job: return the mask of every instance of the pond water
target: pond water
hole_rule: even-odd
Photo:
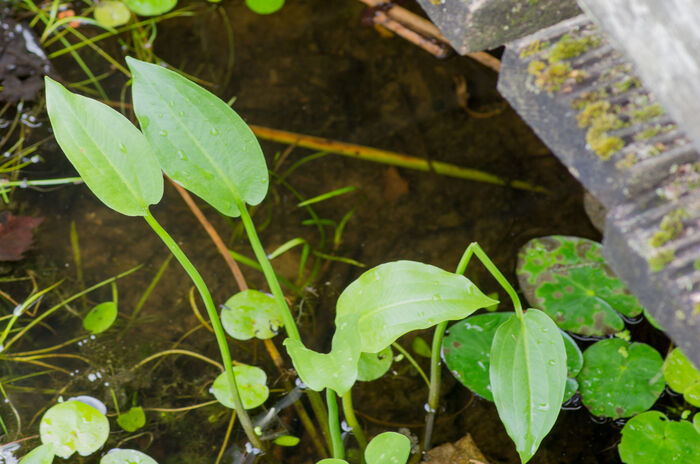
[[[363,5],[358,2],[290,1],[279,13],[265,17],[254,15],[239,1],[224,2],[220,9],[203,6],[198,15],[160,23],[154,53],[170,64],[215,85],[215,92],[225,100],[236,97],[234,108],[248,123],[390,150],[421,158],[442,161],[544,186],[551,194],[530,192],[329,155],[305,163],[286,178],[288,186],[273,181],[268,197],[254,213],[267,252],[298,236],[322,252],[350,259],[369,267],[399,259],[417,260],[453,270],[467,244],[476,240],[513,283],[517,250],[531,238],[554,233],[600,239],[583,211],[581,188],[496,92],[496,73],[467,58],[455,56],[439,60],[409,43],[362,24]],[[161,463],[214,462],[227,428],[230,413],[215,404],[186,412],[165,411],[211,401],[208,391],[217,369],[191,357],[170,356],[136,369],[131,368],[148,355],[170,348],[199,323],[189,306],[190,281],[174,260],[167,268],[128,332],[114,330],[67,348],[89,361],[54,360],[73,374],[53,373],[5,387],[22,417],[22,432],[32,434],[38,425],[32,418],[59,395],[91,394],[113,408],[112,393],[121,404],[139,404],[148,410],[148,425],[136,436],[115,432],[111,444],[144,449]],[[58,292],[47,297],[52,304],[80,289],[70,239],[71,222],[76,226],[86,287],[138,265],[145,267],[118,282],[120,314],[128,317],[169,253],[141,219],[121,216],[103,206],[81,184],[44,192],[28,190],[15,197],[16,213],[45,217],[29,257],[8,270],[18,276],[34,270],[43,286],[65,278]],[[404,359],[383,379],[354,388],[355,406],[369,435],[404,426],[421,437],[428,389]],[[492,463],[518,463],[516,452],[498,419],[493,404],[473,396],[446,373],[435,444],[457,440],[468,432]],[[564,411],[532,463],[617,463],[618,426],[594,424],[586,410]],[[166,185],[165,197],[152,212],[191,257],[220,304],[237,291],[235,282],[218,252],[172,186]],[[335,300],[342,289],[363,271],[359,266],[325,259],[318,278],[301,289],[301,297],[290,294],[307,345],[323,351],[329,348]],[[107,285],[49,321],[51,328],[39,328],[20,346],[24,351],[65,341],[83,334],[77,313],[112,296]],[[325,243],[290,188],[307,198],[348,186],[357,187],[354,192],[313,205],[319,217],[337,222],[354,210],[337,247],[332,247],[332,228],[325,227]],[[284,394],[284,380],[267,357],[262,343],[232,343],[234,359],[265,367],[272,392],[269,406]],[[252,257],[237,220],[226,219],[200,202],[203,211],[233,251]],[[281,174],[313,151],[262,141],[269,165]],[[35,168],[34,179],[68,176],[74,173],[52,141],[42,148],[46,162]],[[183,339],[178,347],[218,359],[214,338],[201,329]],[[313,462],[313,449],[307,436],[297,448],[274,450],[274,457],[287,464]],[[279,273],[294,281],[300,253],[297,248],[272,262]],[[471,111],[503,110],[483,119],[472,116],[458,104],[457,83],[466,81]],[[487,292],[497,291],[496,282],[477,264],[467,274]],[[69,58],[61,58],[54,63],[59,74],[69,81],[82,79]],[[290,407],[280,415],[290,434],[304,433]],[[259,272],[243,267],[249,286],[268,291]],[[20,364],[6,368],[6,376],[36,371]],[[118,100],[123,78],[109,80],[113,100]],[[235,46],[232,67],[227,32],[230,28]],[[102,44],[108,52],[119,52],[117,42]],[[231,444],[246,440],[236,427]],[[19,283],[9,290],[19,293],[30,288]],[[415,334],[399,339],[408,348]],[[102,67],[97,58],[86,52],[89,62]],[[281,351],[281,335],[274,341]],[[432,332],[418,334],[428,340]],[[427,359],[418,358],[426,370]]]

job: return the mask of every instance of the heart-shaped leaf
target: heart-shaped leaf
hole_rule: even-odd
[[[243,120],[224,102],[214,95],[180,75],[162,67],[127,57],[127,62],[133,74],[133,91],[134,109],[144,134],[154,148],[161,165],[167,175],[226,215],[236,217],[240,215],[239,206],[244,202],[254,205],[262,201],[267,192],[269,180],[266,163],[261,149],[255,136]]]
[[[583,403],[593,415],[615,418],[629,417],[647,410],[653,405],[665,387],[665,382],[662,373],[663,361],[660,354],[651,346],[641,343],[631,343],[618,338],[599,341],[587,348],[584,353],[584,365],[578,377]]]
[[[177,4],[177,0],[123,0],[132,11],[138,15],[143,16],[157,16],[167,12],[174,8]]]
[[[109,207],[122,214],[130,216],[145,216],[149,205],[160,202],[163,192],[163,180],[161,170],[152,148],[142,133],[121,114],[99,102],[70,92],[58,83],[46,77],[46,100],[48,112],[57,142],[92,192]]]
[[[683,394],[686,401],[693,406],[700,407],[700,372],[687,358],[679,348],[674,348],[663,363],[663,371],[665,380],[673,390]]]
[[[410,454],[411,446],[410,440],[405,435],[394,432],[384,432],[373,438],[367,446],[364,453],[367,464],[405,464]]]
[[[600,336],[617,332],[624,328],[624,322],[618,313],[631,317],[641,314],[642,308],[621,280],[615,276],[605,263],[602,254],[602,246],[596,242],[582,238],[561,236],[549,236],[531,240],[520,251],[518,260],[517,271],[520,286],[531,305],[542,308],[562,329],[583,335]]]
[[[155,460],[146,454],[136,450],[128,449],[112,449],[100,459],[100,464],[159,464]]]
[[[536,452],[542,440],[552,428],[558,416],[565,391],[567,369],[565,346],[560,332],[555,323],[544,312],[534,309],[529,309],[520,320],[515,314],[499,327],[494,338],[491,353],[490,377],[493,395],[499,415],[509,435],[514,441],[522,462],[526,463]]]
[[[674,463],[683,464],[691,464],[700,462],[700,434],[689,421],[669,421],[665,415],[657,411],[648,411],[634,417],[627,422],[622,430],[622,438],[618,449],[621,460],[626,464]]]
[[[109,329],[116,319],[118,311],[114,302],[105,302],[96,306],[90,310],[83,320],[83,327],[94,334],[99,334]]]
[[[20,461],[20,464],[52,464],[54,457],[53,448],[51,444],[42,444],[23,457]]]
[[[93,407],[81,401],[74,400],[56,404],[48,409],[41,419],[40,426],[40,435],[42,443],[50,445],[54,454],[65,459],[69,458],[76,450],[81,456],[86,456],[98,450],[106,442],[109,432],[109,423],[105,415]]]
[[[268,339],[274,337],[283,323],[278,307],[273,297],[258,291],[249,289],[235,294],[224,303],[221,315],[222,324],[227,333],[238,340],[247,340],[255,337],[259,339]]]
[[[127,412],[120,414],[117,418],[117,422],[119,426],[123,429],[128,432],[133,432],[141,428],[145,425],[146,421],[146,417],[143,408],[139,406],[130,408]]]
[[[267,377],[264,371],[258,367],[246,365],[235,365],[233,369],[239,394],[242,402],[245,409],[251,409],[263,404],[269,395],[269,390],[266,385]],[[211,391],[219,402],[228,408],[235,409],[233,398],[225,373],[221,373],[214,381]]]
[[[391,367],[393,360],[393,353],[390,346],[378,353],[361,353],[358,364],[358,371],[357,380],[364,381],[373,381],[383,376]]]
[[[361,352],[377,353],[389,346],[399,337],[411,331],[430,327],[444,321],[464,318],[480,308],[491,305],[494,301],[483,294],[476,286],[463,276],[448,272],[430,265],[409,261],[398,261],[380,265],[364,273],[344,290],[338,300],[335,319],[336,331],[333,338],[331,352],[327,354],[317,353],[304,347],[298,340],[285,339],[285,345],[297,371],[304,382],[315,391],[330,387],[342,396],[354,383],[357,377],[357,365]]]

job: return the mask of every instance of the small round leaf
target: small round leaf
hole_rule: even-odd
[[[679,348],[675,348],[667,357],[663,365],[663,371],[666,381],[672,389],[684,395],[684,399],[690,404],[700,407],[700,373],[696,367],[691,363]]]
[[[263,15],[274,13],[283,7],[285,0],[245,0],[247,7],[252,11],[258,14]]]
[[[118,311],[116,305],[112,301],[99,304],[90,310],[83,320],[83,327],[94,334],[99,334],[109,329],[116,319]]]
[[[20,462],[20,464],[52,464],[55,455],[54,454],[51,444],[42,444],[23,457]],[[17,462],[15,461],[10,461],[12,462]]]
[[[157,16],[167,12],[174,8],[177,4],[177,0],[124,0],[127,6],[136,14],[142,16]]]
[[[128,449],[120,449],[116,448],[111,450],[100,459],[100,464],[159,464],[155,460],[146,454],[136,450]]]
[[[632,343],[619,339],[606,339],[591,345],[584,353],[584,365],[578,377],[583,402],[593,415],[615,418],[629,417],[647,410],[653,405],[665,387],[665,382],[661,371],[663,362],[660,354],[651,346],[640,343]]]
[[[284,325],[276,303],[273,297],[255,290],[245,290],[234,295],[225,302],[221,314],[222,324],[227,333],[237,340],[247,340],[255,337],[259,339],[268,339],[274,337],[278,329]]]
[[[44,415],[40,423],[40,435],[42,443],[52,445],[54,454],[67,460],[76,450],[81,456],[86,456],[98,450],[106,442],[109,432],[109,423],[105,415],[93,407],[79,401],[73,400],[53,405]]]
[[[251,409],[263,404],[269,395],[269,390],[266,385],[267,377],[264,371],[258,367],[245,365],[235,365],[233,370],[241,400],[245,409]],[[233,395],[228,387],[228,383],[225,373],[221,373],[215,380],[212,387],[212,392],[218,401],[225,406],[229,408],[234,409]]]
[[[629,420],[622,430],[622,437],[618,450],[622,461],[627,464],[672,463],[685,464],[692,464],[700,462],[700,435],[690,422],[686,421],[677,422],[668,420],[665,415],[657,411],[649,411],[638,415]]]
[[[357,380],[364,381],[371,381],[382,377],[391,367],[393,360],[393,353],[390,346],[378,353],[361,353],[358,365],[358,373]]]
[[[317,462],[316,464],[348,464],[347,460],[332,458],[328,458],[324,459],[321,459],[323,460]]]
[[[95,5],[94,16],[98,23],[106,27],[117,27],[126,24],[131,17],[131,13],[129,9],[122,1],[114,0],[102,0]]]
[[[297,437],[289,435],[283,435],[274,439],[274,443],[280,446],[291,447],[296,446],[300,441],[301,440]]]
[[[146,417],[143,408],[139,406],[130,408],[127,412],[123,413],[118,416],[117,421],[118,425],[123,429],[128,432],[133,432],[139,429],[145,425],[146,421]]]
[[[410,454],[411,444],[409,439],[405,435],[394,432],[385,432],[378,435],[370,442],[365,450],[365,459],[368,464],[405,464]]]

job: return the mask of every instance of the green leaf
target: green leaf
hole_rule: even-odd
[[[405,464],[410,454],[411,446],[410,440],[405,435],[394,432],[384,432],[372,439],[365,450],[365,459],[368,464]]]
[[[131,17],[131,13],[127,7],[122,1],[114,0],[102,0],[95,5],[94,14],[93,12],[96,21],[103,26],[108,27],[117,27],[126,24]]]
[[[46,99],[48,112],[57,142],[92,192],[109,207],[122,214],[129,216],[146,216],[148,206],[159,202],[163,193],[163,179],[159,164],[149,143],[140,131],[118,112],[99,102],[70,92],[58,83],[46,77]]]
[[[565,391],[563,399],[563,403],[569,400],[575,395],[579,388],[578,382],[575,378],[567,377]]]
[[[630,343],[621,339],[606,339],[598,342],[587,348],[584,353],[584,365],[578,377],[583,403],[593,415],[615,418],[629,417],[647,410],[653,405],[665,387],[665,383],[662,373],[663,361],[660,354],[651,346],[641,343]]]
[[[412,342],[412,350],[418,355],[427,358],[431,358],[432,352],[430,345],[420,336],[415,336]]]
[[[236,201],[245,202],[254,205],[262,201],[267,192],[269,180],[264,156],[256,138],[244,121],[224,102],[214,95],[178,74],[162,67],[127,57],[127,62],[133,74],[133,91],[134,109],[144,134],[154,148],[163,169],[167,175],[226,215],[235,217],[241,215]]]
[[[358,371],[357,380],[364,381],[373,381],[383,376],[390,368],[393,362],[393,353],[390,345],[379,353],[361,353],[358,364]]]
[[[582,352],[574,340],[566,332],[560,331],[566,349],[567,365],[567,376],[574,379],[582,369],[584,360]]]
[[[700,372],[687,358],[679,348],[674,348],[664,361],[663,368],[664,377],[666,381],[673,390],[684,395],[684,399],[690,404],[694,406],[700,407]]]
[[[700,462],[700,435],[689,421],[669,421],[665,415],[657,411],[648,411],[634,417],[627,422],[622,430],[622,438],[618,449],[621,460],[627,464],[673,463],[682,464],[694,464]]]
[[[177,0],[123,0],[132,11],[138,15],[143,16],[157,16],[167,12],[174,8],[177,4]]]
[[[258,291],[249,289],[238,293],[231,297],[224,303],[221,315],[222,324],[227,333],[237,340],[247,340],[255,337],[259,339],[268,339],[275,336],[279,328],[284,325],[277,305],[273,297]]]
[[[112,449],[100,459],[100,464],[158,464],[155,460],[146,454],[136,450],[128,449]]]
[[[449,329],[449,333],[443,338],[442,349],[443,358],[452,375],[465,386],[480,396],[493,402],[489,373],[491,363],[490,356],[493,339],[499,326],[509,319],[515,313],[507,312],[483,314],[469,317],[452,325]]]
[[[700,434],[700,413],[696,413],[693,417],[693,425],[697,432]]]
[[[541,308],[563,329],[579,334],[594,336],[601,336],[618,332],[624,328],[624,322],[618,313],[631,317],[639,315],[643,310],[636,299],[621,280],[615,276],[606,264],[602,255],[602,247],[599,243],[582,238],[561,236],[547,236],[530,241],[520,250],[517,269],[520,286],[531,305]]]
[[[53,461],[55,455],[51,444],[42,444],[34,449],[20,460],[20,464],[51,464]]]
[[[301,440],[297,437],[289,435],[281,435],[273,440],[274,443],[280,446],[289,447],[297,446],[300,441]]]
[[[103,302],[90,310],[83,320],[83,327],[94,334],[99,334],[109,329],[116,319],[118,311],[114,302]]]
[[[283,7],[285,0],[245,0],[246,4],[250,10],[258,14],[263,15],[274,13]]]
[[[143,408],[139,406],[130,408],[127,412],[123,413],[118,416],[117,421],[118,425],[123,429],[128,432],[133,432],[141,428],[145,425],[146,421],[146,417]]]
[[[558,416],[565,391],[566,377],[566,352],[561,334],[555,323],[543,312],[535,309],[528,309],[521,321],[515,314],[499,327],[495,335],[491,351],[491,362],[490,377],[493,395],[499,415],[509,435],[515,443],[517,451],[523,463],[527,462],[536,452],[542,440],[552,428]]]
[[[65,459],[69,458],[76,450],[81,456],[86,456],[98,450],[106,442],[109,432],[109,423],[105,415],[93,407],[86,404],[81,401],[72,400],[57,404],[48,409],[41,419],[40,426],[40,435],[42,443],[52,446],[54,454]]]
[[[238,391],[245,409],[252,409],[264,403],[269,395],[269,390],[266,385],[267,377],[264,371],[258,367],[246,365],[234,365],[233,372],[235,376]],[[221,373],[214,381],[211,391],[219,402],[228,408],[235,409],[233,397],[226,378],[225,373]]]
[[[327,458],[326,459],[322,459],[322,460],[317,462],[316,464],[348,464],[347,460],[331,458]]]
[[[319,391],[329,387],[342,396],[354,383],[357,377],[357,365],[361,352],[377,353],[385,349],[399,337],[411,331],[430,327],[446,320],[461,319],[481,308],[493,304],[494,300],[487,297],[472,283],[463,276],[448,272],[430,265],[409,261],[398,261],[380,265],[364,273],[344,290],[338,300],[335,319],[336,331],[333,337],[331,353],[321,354],[305,348],[300,341],[288,339],[284,342],[300,378],[312,389]]]

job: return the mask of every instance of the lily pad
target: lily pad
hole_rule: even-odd
[[[252,11],[258,14],[263,15],[274,13],[280,9],[284,6],[285,0],[245,0],[247,7]]]
[[[665,386],[662,370],[663,361],[660,354],[651,346],[641,343],[630,343],[621,339],[606,339],[592,345],[583,353],[584,365],[578,377],[583,403],[593,415],[615,418],[629,417],[649,409],[659,397]]]
[[[118,415],[117,422],[121,428],[128,432],[133,432],[143,427],[146,421],[146,417],[143,408],[139,406],[130,408],[127,412]]]
[[[284,325],[276,303],[273,297],[258,291],[249,289],[238,293],[228,299],[224,304],[221,313],[222,324],[227,333],[238,340],[247,340],[255,337],[259,339],[268,339],[275,336],[279,328]]]
[[[108,27],[117,27],[126,24],[131,17],[131,13],[129,9],[122,1],[114,0],[102,0],[95,5],[94,16],[97,22],[103,26]]]
[[[591,336],[601,336],[618,332],[624,328],[624,321],[618,312],[627,317],[634,317],[640,314],[643,310],[636,298],[631,294],[623,282],[615,276],[606,264],[602,255],[602,247],[599,243],[582,238],[562,236],[547,236],[529,241],[520,251],[516,270],[521,288],[531,305],[543,309],[563,329],[579,334]]]
[[[124,2],[135,14],[142,16],[157,16],[167,12],[174,8],[177,4],[177,0],[124,0]]]
[[[638,464],[661,463],[693,464],[700,462],[700,435],[689,421],[669,421],[665,415],[657,411],[648,411],[630,419],[622,430],[622,437],[618,450],[622,461],[627,464]]]
[[[67,459],[77,451],[81,456],[86,456],[98,450],[106,442],[109,432],[109,423],[105,415],[93,407],[79,401],[74,400],[56,404],[47,410],[40,422],[40,435],[42,443],[51,445],[55,455]]]
[[[266,385],[267,377],[264,371],[258,367],[245,365],[235,365],[233,370],[241,400],[245,409],[251,409],[263,404],[269,395],[269,390]],[[212,392],[218,401],[225,406],[229,408],[234,409],[233,397],[228,385],[225,373],[221,373],[215,380],[212,387]]]
[[[663,365],[663,372],[666,381],[673,390],[684,395],[684,399],[690,404],[694,406],[700,407],[700,372],[687,358],[679,348],[675,348],[667,357]]]
[[[100,459],[100,464],[159,464],[153,458],[142,452],[130,449],[120,449],[116,448],[111,450]]]
[[[90,310],[83,320],[83,327],[94,334],[99,334],[109,329],[116,319],[118,311],[116,305],[112,301],[99,304]]]
[[[382,377],[391,367],[393,360],[393,353],[390,346],[377,353],[361,353],[358,364],[358,373],[357,380],[364,381],[371,381]]]
[[[324,459],[321,459],[323,460],[317,462],[316,464],[348,464],[347,460],[332,458],[328,458]]]
[[[51,444],[42,444],[23,457],[20,462],[20,464],[51,464],[53,461],[55,455]]]
[[[365,459],[368,464],[405,464],[410,454],[411,444],[409,439],[405,435],[394,432],[384,432],[372,439],[365,450]]]
[[[480,396],[492,402],[493,400],[489,376],[490,364],[490,353],[494,336],[498,327],[512,316],[512,312],[482,314],[469,317],[452,325],[449,329],[449,333],[443,338],[442,349],[442,356],[447,366],[455,378],[468,388]]]

